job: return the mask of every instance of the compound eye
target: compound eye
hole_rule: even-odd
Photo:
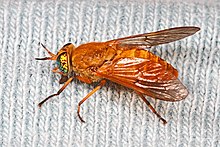
[[[63,53],[61,53],[57,58],[57,64],[60,71],[64,73],[68,73],[68,62],[67,53],[65,52]]]

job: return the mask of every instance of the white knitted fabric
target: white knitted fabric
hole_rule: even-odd
[[[120,146],[143,147],[152,146],[165,147],[163,146],[196,147],[220,147],[220,5],[219,1],[205,2],[176,2],[168,1],[164,2],[154,1],[128,1],[120,0],[120,2],[112,1],[72,1],[68,0],[58,1],[32,1],[24,0],[6,1],[0,0],[0,146],[47,146],[70,146],[74,147],[87,146]],[[84,96],[94,88],[96,84],[88,85],[75,80],[57,97],[52,98],[39,109],[37,104],[46,97],[58,91],[61,86],[58,83],[60,76],[51,72],[56,63],[49,61],[36,61],[34,57],[44,57],[48,55],[38,43],[41,42],[55,54],[65,44],[70,42],[76,45],[93,41],[104,41],[116,38],[180,26],[188,26],[188,25],[201,27],[201,31],[186,39],[151,49],[151,51],[173,65],[179,72],[179,78],[188,89],[190,94],[186,99],[179,102],[168,102],[147,98],[155,108],[168,122],[165,127],[149,109],[147,105],[131,90],[122,86],[109,82],[82,105],[81,114],[86,122],[82,124],[77,115],[77,104]]]

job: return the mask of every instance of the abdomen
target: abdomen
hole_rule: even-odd
[[[145,49],[135,47],[131,48],[133,47],[128,47],[127,49],[125,48],[126,49],[121,49],[121,52],[115,57],[118,58],[139,58],[148,59],[163,66],[166,69],[174,75],[176,76],[174,77],[178,77],[178,71],[171,65],[164,60],[152,53]]]

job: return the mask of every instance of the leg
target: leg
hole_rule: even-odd
[[[92,82],[89,78],[78,76],[80,75],[76,75],[75,77],[82,82],[89,84],[93,83]]]
[[[86,95],[87,96],[83,98],[78,104],[78,108],[77,112],[79,119],[83,122],[85,122],[80,115],[80,107],[82,103],[83,105],[83,101],[84,102],[93,94],[103,86],[106,82],[105,80],[102,80],[97,87],[94,88],[91,92]]]
[[[148,100],[147,102],[147,99],[143,96],[144,95],[139,92],[135,91],[142,99],[148,106],[154,114],[156,114],[157,117],[161,120],[162,120],[163,124],[166,124],[167,122],[165,119],[160,116],[160,114],[158,114],[151,104],[150,104]]]
[[[67,86],[73,79],[73,77],[70,77],[67,81],[56,94],[53,94],[46,98],[37,105],[40,107],[41,107],[43,103],[47,101],[49,99],[60,94]]]

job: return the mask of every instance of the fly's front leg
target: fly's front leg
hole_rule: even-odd
[[[44,103],[49,99],[60,94],[68,85],[73,79],[73,77],[70,77],[66,82],[60,89],[57,93],[53,94],[46,98],[37,105],[40,107],[41,107],[43,103]]]
[[[94,88],[91,92],[86,95],[87,96],[83,98],[78,104],[78,108],[77,112],[79,119],[83,122],[85,122],[80,115],[80,107],[83,103],[84,102],[93,94],[98,90],[104,85],[105,85],[106,81],[104,80],[102,80],[97,87]]]

